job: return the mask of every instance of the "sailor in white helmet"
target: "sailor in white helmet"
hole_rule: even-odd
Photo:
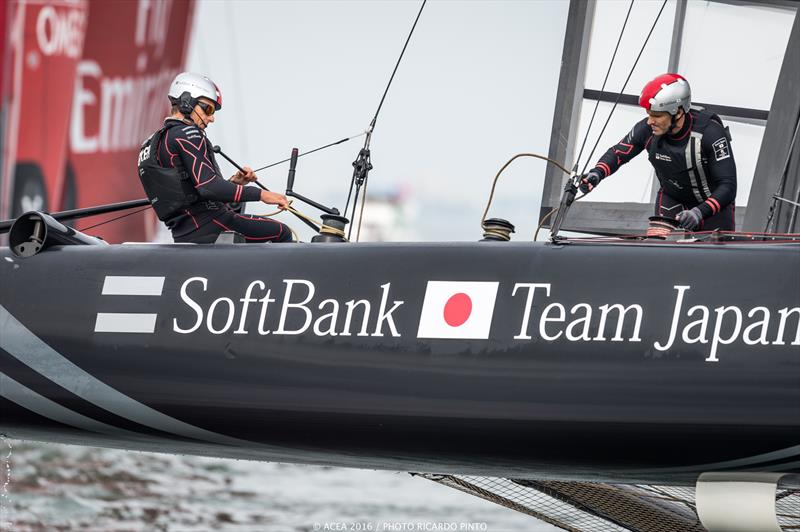
[[[172,106],[170,115],[165,120],[163,126],[144,142],[140,151],[138,169],[143,186],[158,216],[171,231],[175,242],[210,243],[215,241],[220,232],[230,230],[242,235],[246,242],[287,242],[292,240],[290,228],[281,223],[264,217],[240,214],[228,204],[255,201],[276,205],[283,210],[289,204],[284,195],[247,185],[257,179],[250,167],[244,167],[229,179],[223,178],[210,142],[206,136],[205,129],[215,121],[215,113],[222,108],[221,92],[214,82],[202,75],[184,72],[176,76],[169,89],[168,96]]]
[[[646,149],[661,186],[655,204],[655,215],[675,219],[680,227],[690,231],[735,230],[734,212],[737,183],[736,166],[730,144],[729,132],[716,114],[691,108],[691,90],[688,82],[679,74],[667,73],[657,77],[645,85],[638,103],[647,110],[648,117],[637,123],[626,137],[606,151],[592,170],[583,176],[580,187],[583,192],[587,193],[642,151]]]

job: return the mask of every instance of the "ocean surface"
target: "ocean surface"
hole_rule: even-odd
[[[419,477],[398,473],[196,457],[28,442],[0,439],[0,530],[7,531],[215,531],[327,531],[365,532],[410,531],[489,532],[513,531],[546,532],[558,530],[535,519]]]

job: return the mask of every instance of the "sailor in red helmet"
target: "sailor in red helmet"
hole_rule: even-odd
[[[293,240],[288,226],[265,217],[241,214],[230,205],[257,200],[284,209],[289,205],[285,195],[246,185],[257,179],[251,168],[245,167],[229,179],[224,178],[216,161],[212,145],[206,136],[206,128],[215,121],[215,113],[221,109],[222,100],[220,90],[213,81],[202,75],[185,72],[177,75],[170,87],[168,95],[172,108],[162,127],[143,143],[139,156],[138,171],[144,188],[157,215],[171,230],[175,243],[213,243],[222,231],[228,230],[242,235],[246,242],[285,242]]]
[[[706,111],[691,108],[691,90],[688,82],[679,74],[667,73],[657,77],[645,85],[638,103],[647,110],[648,117],[637,123],[626,137],[606,151],[592,170],[583,176],[580,187],[585,194],[645,149],[661,185],[655,204],[655,215],[676,219],[681,227],[690,231],[735,230],[734,205],[737,184],[735,163],[730,144],[730,134],[717,115]]]

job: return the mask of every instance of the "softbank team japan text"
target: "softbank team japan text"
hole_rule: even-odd
[[[375,286],[372,294],[363,299],[326,298],[319,296],[315,282],[302,279],[283,279],[279,286],[270,286],[262,280],[254,280],[239,294],[212,299],[208,293],[214,291],[210,279],[197,276],[183,281],[179,293],[184,310],[172,320],[172,332],[191,335],[200,331],[217,335],[293,335],[382,337],[457,338],[488,339],[496,306],[495,297],[499,283],[430,281],[421,313],[418,304],[410,305],[396,298],[391,281]],[[558,300],[558,289],[549,283],[518,282],[508,289],[500,290],[501,302],[515,311],[513,341],[580,342],[643,342],[642,331],[652,336],[652,348],[661,352],[687,345],[699,344],[707,347],[705,361],[717,362],[727,346],[800,346],[800,307],[769,308],[763,305],[747,308],[731,305],[709,306],[693,297],[691,285],[675,285],[658,300],[671,303],[671,322],[648,323],[645,309],[639,304],[609,303],[598,305],[582,302],[566,305]],[[398,324],[419,323],[419,330],[404,331]],[[463,328],[471,331],[468,336],[460,333]],[[419,315],[406,319],[409,311]],[[487,322],[484,333],[481,322]]]

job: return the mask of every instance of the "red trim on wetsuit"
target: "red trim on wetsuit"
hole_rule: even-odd
[[[704,202],[709,205],[712,210],[712,214],[717,214],[721,209],[721,207],[718,201],[712,197],[708,199]]]
[[[166,129],[163,142],[165,148],[170,157],[169,163],[171,167],[175,167],[173,160],[178,154],[172,152],[169,147],[169,134],[172,127]]]
[[[177,138],[178,145],[182,149],[184,153],[192,157],[193,161],[191,170],[196,186],[201,186],[213,180],[216,174],[213,164],[208,158],[208,154],[204,139],[200,138],[200,144],[196,145],[191,142],[187,139]],[[205,181],[200,182],[202,170],[204,165],[208,168],[211,173],[211,177]],[[205,160],[199,160],[195,154],[184,146],[184,143],[189,145],[196,149],[199,153],[202,148],[202,155]]]
[[[619,145],[617,146],[624,146],[628,148],[624,151],[620,149],[615,149],[616,152],[620,154],[624,154],[626,155],[630,153],[633,148],[633,145],[628,143],[621,142],[617,144]]]
[[[191,218],[196,228],[199,228],[199,223],[198,225],[196,218],[191,214],[192,213],[188,210],[183,211]]]

